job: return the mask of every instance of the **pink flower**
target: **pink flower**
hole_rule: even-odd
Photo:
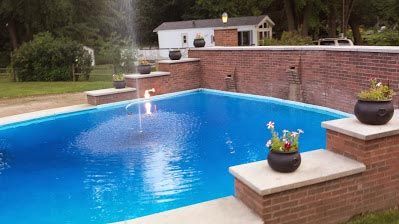
[[[296,137],[299,133],[297,132],[292,132],[291,135],[292,137]]]
[[[268,129],[274,129],[274,122],[270,121],[269,122],[267,125]]]

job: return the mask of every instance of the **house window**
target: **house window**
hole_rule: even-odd
[[[252,43],[252,31],[241,31],[239,32],[238,33],[238,45],[241,46],[250,46]]]
[[[187,48],[188,46],[188,34],[184,34],[186,33],[182,34],[182,46],[183,48]]]

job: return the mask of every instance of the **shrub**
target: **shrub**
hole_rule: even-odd
[[[11,67],[17,80],[20,81],[63,81],[72,80],[71,72],[72,65],[77,62],[82,61],[83,65],[88,64],[82,45],[68,39],[62,38],[54,38],[48,31],[34,36],[33,40],[24,44],[14,52],[11,61]],[[87,68],[83,66],[82,68],[87,72]]]
[[[303,36],[296,32],[283,32],[283,33],[280,40],[274,39],[265,39],[261,40],[260,45],[266,46],[279,45],[312,45],[312,40],[311,38],[307,36]]]
[[[77,55],[77,59],[75,61],[75,65],[79,73],[82,73],[85,78],[85,80],[89,80],[90,74],[93,68],[91,64],[92,64],[92,59],[90,53],[85,50],[81,51],[80,50],[78,57]]]
[[[399,46],[399,31],[390,29],[388,29],[378,32],[370,32],[365,34],[364,37],[365,42],[369,45],[382,46]]]

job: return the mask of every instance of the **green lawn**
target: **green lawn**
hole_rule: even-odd
[[[37,95],[56,94],[66,93],[81,92],[85,91],[112,87],[112,67],[108,65],[95,66],[97,67],[92,71],[89,81],[67,82],[12,82],[8,80],[8,77],[0,74],[0,99],[9,98],[13,98],[31,96]]]
[[[399,210],[395,209],[397,210],[391,210],[378,213],[375,213],[369,214],[355,218],[346,224],[399,224]]]

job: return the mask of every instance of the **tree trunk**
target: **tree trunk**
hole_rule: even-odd
[[[303,36],[308,36],[309,32],[309,24],[312,11],[312,6],[311,1],[307,1],[307,4],[305,5],[303,17],[302,28],[301,32]]]
[[[16,28],[15,22],[12,18],[8,23],[7,26],[7,30],[8,30],[11,43],[11,44],[13,48],[13,50],[17,49],[19,47],[18,42]]]
[[[287,19],[288,29],[288,31],[293,32],[295,31],[295,19],[294,15],[293,6],[291,0],[284,0],[284,6]]]
[[[352,30],[353,35],[354,39],[354,44],[358,45],[362,45],[363,43],[363,42],[360,31],[360,26],[356,21],[351,19],[350,21],[349,19],[349,24]]]
[[[328,36],[331,37],[336,37],[337,35],[337,10],[334,4],[334,1],[329,1],[328,10]]]

